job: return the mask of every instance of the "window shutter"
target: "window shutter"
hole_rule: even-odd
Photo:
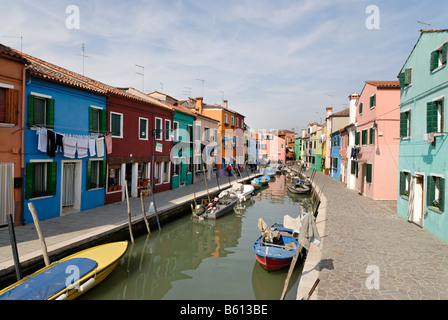
[[[432,71],[439,67],[438,66],[439,55],[437,51],[433,51],[431,54],[430,67],[430,71]]]
[[[435,194],[435,181],[433,176],[428,176],[427,179],[427,205],[429,206],[433,206],[433,202]]]
[[[26,166],[26,184],[25,189],[26,187],[25,194],[25,198],[28,199],[32,198],[34,190],[33,191],[34,172],[34,164],[32,163],[27,163]]]
[[[435,102],[428,102],[427,105],[427,133],[430,133],[437,132],[437,126],[438,110],[437,103]]]
[[[405,72],[401,72],[403,73],[400,73],[399,78],[400,84],[400,88],[406,87],[405,86]]]
[[[18,124],[18,112],[19,114],[18,105],[18,90],[11,89],[7,89],[6,92],[6,101],[5,118],[5,122],[8,123],[14,124]]]
[[[100,172],[99,183],[99,187],[104,188],[106,184],[106,161],[101,161],[100,164]]]
[[[92,133],[93,129],[93,108],[91,107],[89,107],[89,132]]]
[[[443,44],[442,51],[442,64],[446,64],[447,60],[448,43],[448,42],[446,42]]]
[[[92,163],[91,161],[87,161],[87,165],[86,182],[86,189],[89,190],[91,189],[91,169]]]
[[[360,103],[359,106],[359,114],[362,114],[363,108],[363,103]]]
[[[100,128],[100,133],[106,134],[107,132],[107,110],[101,110],[99,115],[100,119],[99,120]]]
[[[444,127],[444,99],[440,100],[441,117],[441,121],[440,132],[445,132]]]
[[[55,100],[53,99],[46,99],[46,128],[50,129],[54,129],[54,110]]]
[[[410,68],[406,69],[405,70],[405,77],[404,84],[407,85],[411,84],[412,80],[412,69],[408,69]]]
[[[355,163],[353,160],[351,163],[351,174],[355,174]]]
[[[407,113],[403,112],[404,113],[400,113],[400,138],[406,137],[407,135]]]
[[[445,179],[443,178],[439,178],[439,209],[442,211],[444,211],[444,207],[445,189]]]
[[[359,145],[360,135],[359,131],[358,130],[355,134],[355,145]]]
[[[404,195],[404,191],[406,190],[406,176],[405,172],[401,171],[400,173],[399,180],[400,191],[400,195]]]
[[[55,162],[50,162],[52,163],[47,163],[47,194],[50,195],[56,195],[56,185],[57,163]]]
[[[362,145],[366,145],[367,143],[367,130],[363,130],[362,133]]]
[[[372,164],[367,164],[366,169],[367,169],[366,172],[366,182],[371,183],[372,181]]]
[[[27,114],[27,118],[28,126],[33,126],[34,124],[34,96],[30,94],[28,96],[28,103]]]
[[[375,132],[373,128],[370,128],[369,137],[369,142],[370,144],[374,144],[374,140]]]

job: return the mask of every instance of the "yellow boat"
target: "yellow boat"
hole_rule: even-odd
[[[105,279],[115,268],[119,260],[126,252],[128,245],[127,241],[106,244],[87,249],[66,257],[43,268],[0,291],[0,300],[72,300],[80,296]]]

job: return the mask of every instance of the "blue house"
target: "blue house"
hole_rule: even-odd
[[[340,133],[341,132],[337,131],[331,135],[331,144],[330,157],[331,161],[330,172],[330,176],[339,181],[341,177],[341,166],[340,145]]]
[[[397,212],[400,216],[417,225],[443,240],[448,242],[448,222],[446,201],[447,195],[446,180],[448,176],[447,161],[448,153],[447,134],[448,130],[446,101],[448,94],[448,30],[422,30],[418,40],[399,73],[401,91],[400,102],[400,135],[399,146]]]
[[[102,90],[92,85],[82,76],[28,55],[23,55],[30,61],[31,66],[27,73],[25,95],[25,133],[24,140],[25,166],[24,219],[26,224],[33,222],[27,203],[33,202],[40,220],[57,217],[69,213],[82,211],[104,205],[106,169],[106,158],[105,135],[107,130],[106,111],[106,97]]]

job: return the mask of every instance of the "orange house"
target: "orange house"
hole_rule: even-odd
[[[7,224],[7,215],[11,213],[16,226],[23,224],[23,191],[24,183],[23,179],[24,165],[24,137],[22,128],[24,127],[24,114],[23,109],[24,103],[25,73],[27,60],[9,48],[0,44],[0,155],[0,226]]]

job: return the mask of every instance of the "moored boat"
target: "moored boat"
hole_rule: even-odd
[[[292,183],[287,185],[289,191],[296,194],[305,194],[310,192],[310,187],[306,186],[305,184],[299,183]]]
[[[66,257],[43,268],[7,287],[0,291],[0,300],[72,300],[78,297],[100,283],[113,271],[119,260],[126,252],[128,245],[127,241],[106,244],[87,249]]]
[[[219,196],[214,198],[214,200],[208,203],[206,207],[204,212],[199,215],[193,212],[193,215],[202,219],[213,219],[211,220],[217,219],[229,213],[233,210],[239,199],[236,193],[231,190],[224,190]]]

